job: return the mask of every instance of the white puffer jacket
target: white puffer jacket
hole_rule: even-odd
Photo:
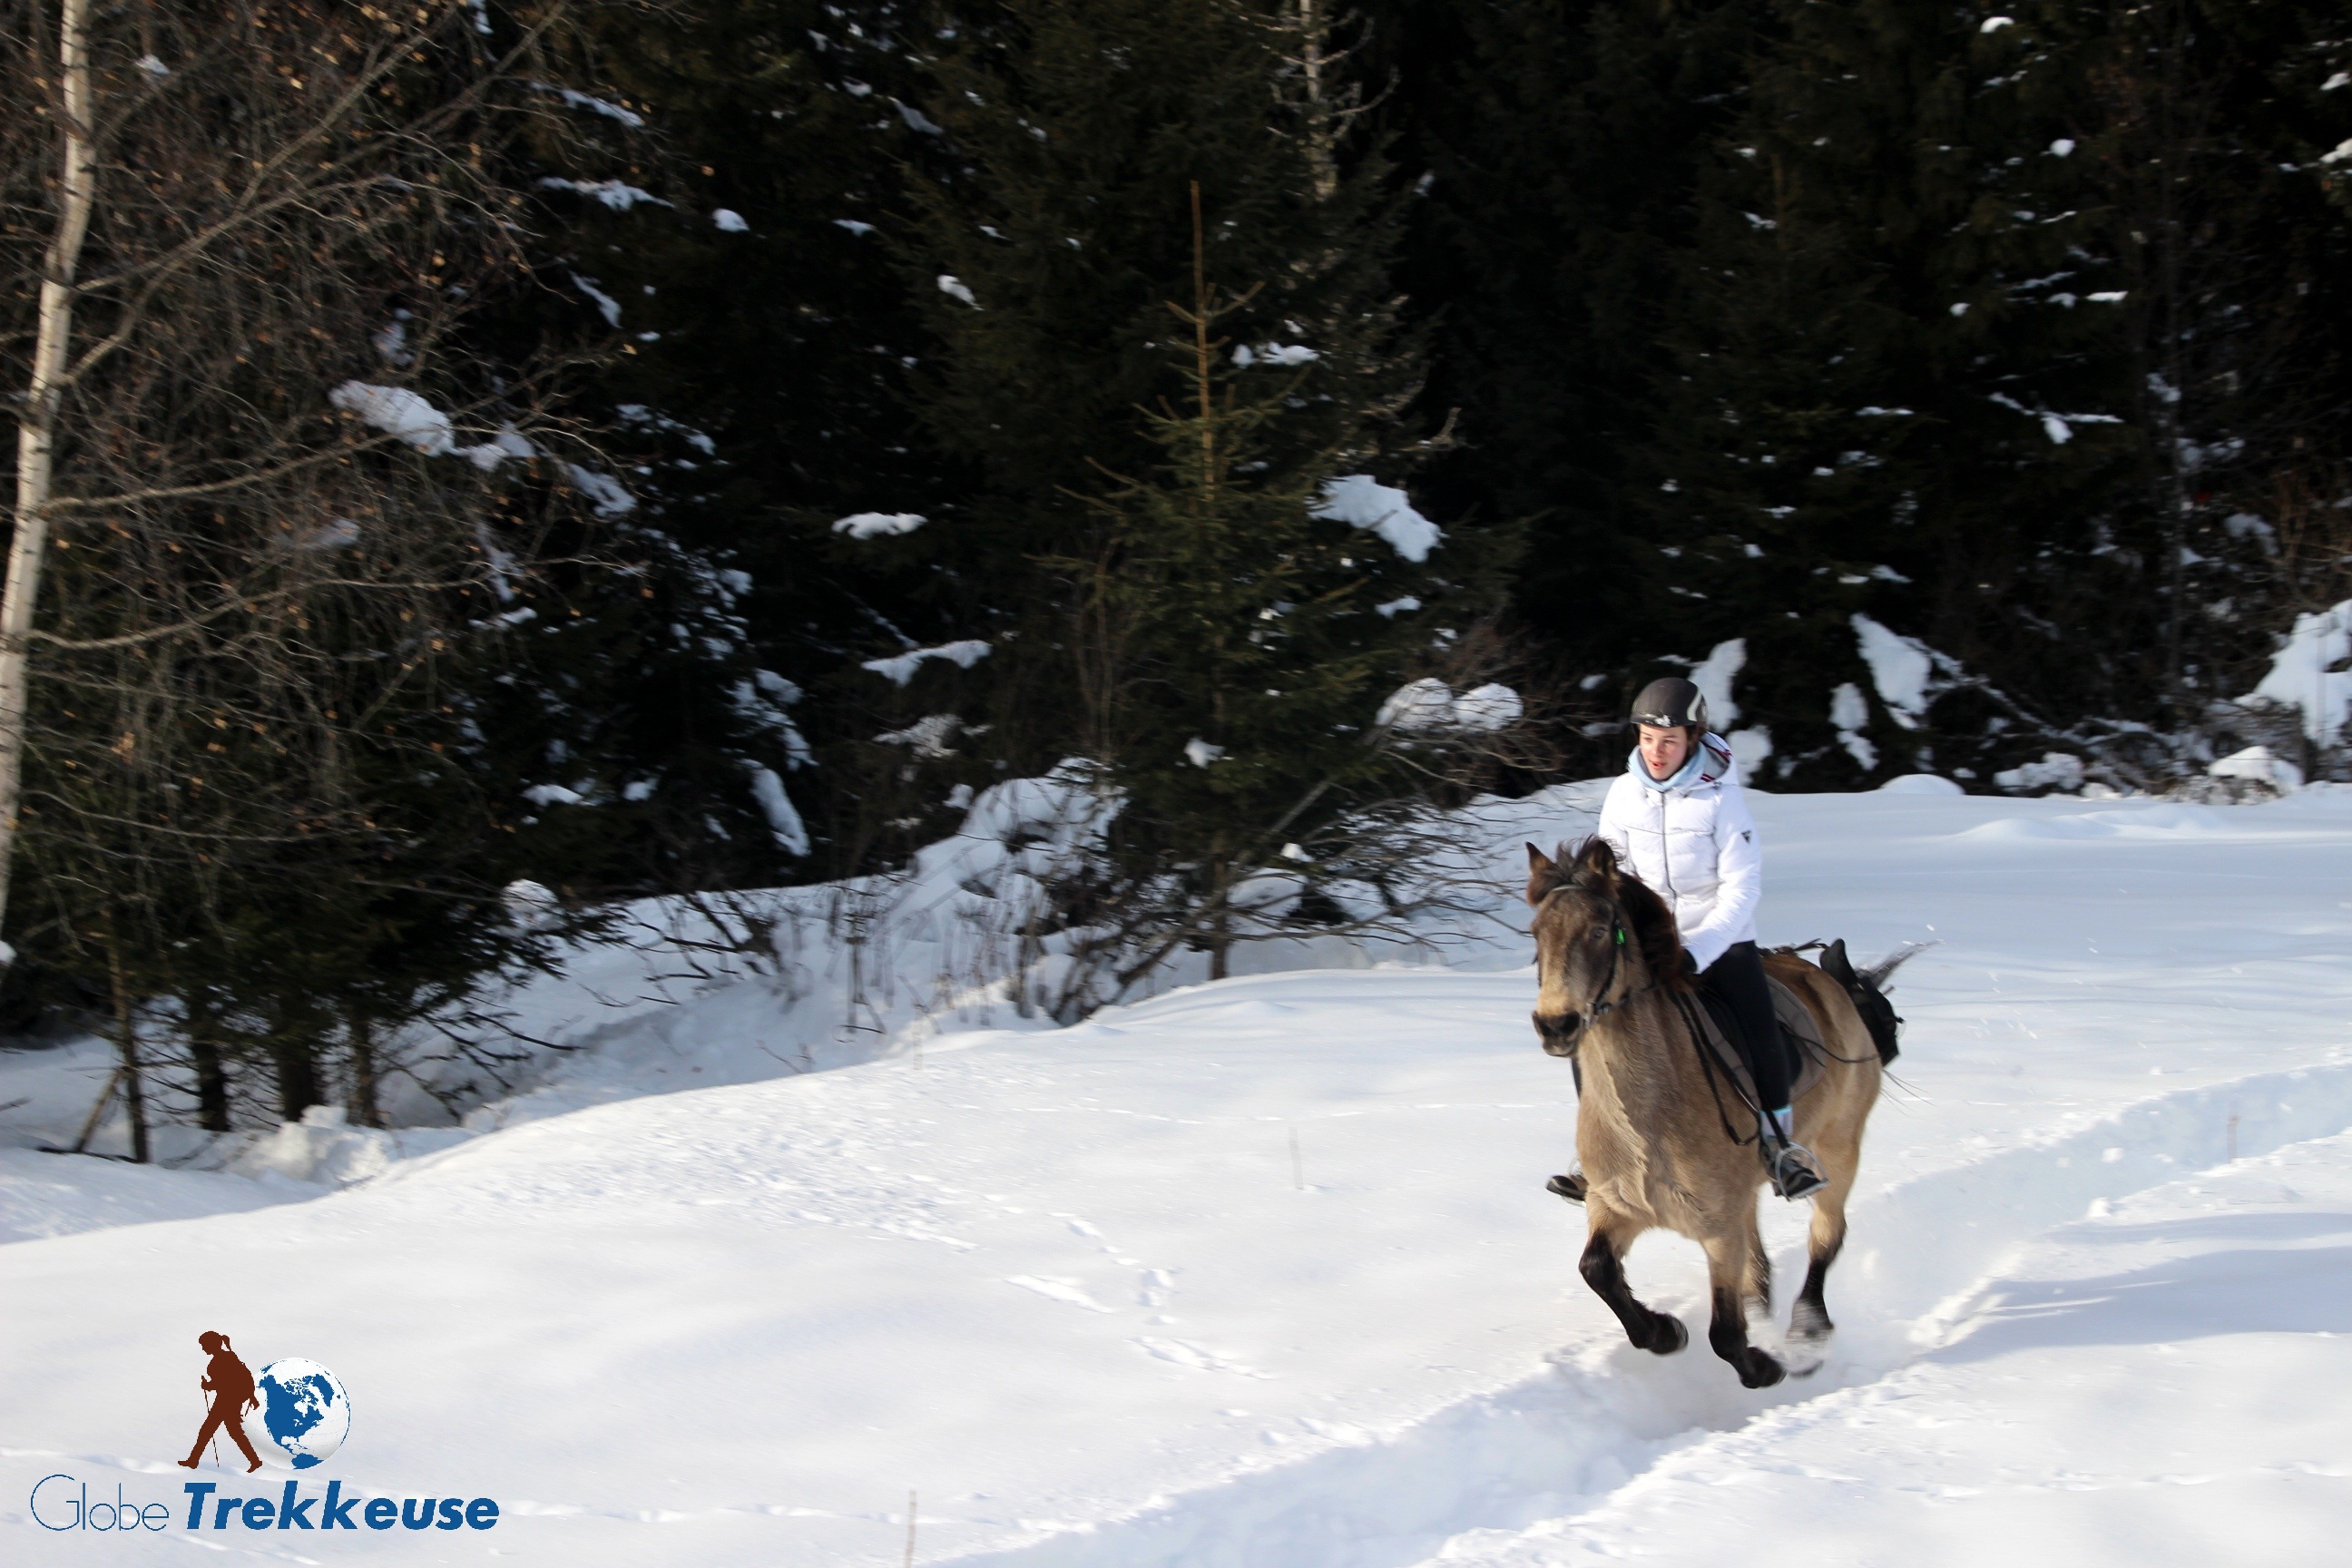
[[[1680,786],[1661,791],[1646,783],[1638,750],[1630,757],[1627,773],[1614,780],[1604,802],[1596,831],[1674,910],[1684,942],[1700,969],[1712,965],[1735,942],[1756,940],[1756,912],[1761,891],[1761,853],[1727,743],[1711,733],[1705,736],[1697,767]]]

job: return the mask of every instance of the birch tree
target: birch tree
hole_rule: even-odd
[[[530,251],[539,187],[569,180],[583,125],[612,125],[595,96],[553,83],[561,3],[499,13],[459,0],[395,10],[294,0],[93,9],[87,0],[19,0],[1,11],[11,43],[0,84],[0,375],[18,420],[18,461],[0,628],[0,916],[37,801],[43,745],[61,751],[131,654],[150,667],[134,685],[169,693],[201,662],[225,725],[272,724],[262,713],[228,718],[240,703],[283,710],[289,692],[353,688],[324,678],[342,661],[389,655],[380,668],[415,684],[476,625],[515,606],[530,550],[514,482],[613,506],[615,486],[550,454],[565,438],[546,395],[556,359],[485,351],[478,325],[485,305],[533,292]],[[355,716],[329,695],[311,708],[310,754],[323,764]],[[43,683],[83,691],[44,719]],[[58,573],[70,560],[78,586],[60,602]]]

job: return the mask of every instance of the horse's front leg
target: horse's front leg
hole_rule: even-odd
[[[1783,1380],[1787,1371],[1776,1357],[1749,1344],[1747,1310],[1750,1300],[1769,1300],[1769,1279],[1759,1275],[1766,1268],[1759,1239],[1749,1233],[1708,1238],[1703,1245],[1708,1260],[1711,1292],[1710,1345],[1718,1356],[1732,1365],[1746,1388],[1769,1387]]]
[[[1816,1195],[1809,1241],[1809,1265],[1806,1278],[1793,1308],[1790,1331],[1791,1346],[1802,1346],[1816,1366],[1822,1358],[1822,1349],[1835,1329],[1825,1306],[1824,1292],[1826,1277],[1842,1250],[1847,1234],[1843,1202],[1853,1183],[1851,1167],[1840,1173],[1833,1163],[1832,1183]]]
[[[1616,1313],[1634,1347],[1665,1356],[1685,1348],[1687,1332],[1676,1318],[1650,1310],[1633,1296],[1624,1276],[1622,1259],[1635,1233],[1619,1229],[1595,1215],[1587,1247],[1580,1262],[1580,1272],[1597,1295]]]

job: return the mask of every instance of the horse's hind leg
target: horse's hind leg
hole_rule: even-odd
[[[1663,1355],[1681,1351],[1687,1342],[1687,1333],[1679,1320],[1647,1308],[1633,1297],[1626,1281],[1622,1264],[1623,1250],[1633,1238],[1595,1223],[1580,1263],[1580,1272],[1597,1295],[1616,1313],[1634,1347]]]
[[[1769,1269],[1751,1218],[1744,1232],[1707,1239],[1703,1243],[1708,1261],[1711,1290],[1710,1345],[1718,1356],[1733,1366],[1746,1388],[1766,1388],[1780,1382],[1786,1372],[1780,1360],[1748,1343],[1748,1304],[1769,1294]]]

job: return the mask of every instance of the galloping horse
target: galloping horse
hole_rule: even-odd
[[[1675,918],[1661,898],[1619,864],[1612,847],[1595,837],[1559,863],[1528,845],[1539,992],[1533,1020],[1547,1053],[1578,1060],[1580,1080],[1576,1143],[1586,1171],[1589,1241],[1579,1265],[1583,1278],[1619,1317],[1633,1345],[1664,1356],[1684,1349],[1688,1337],[1680,1321],[1645,1307],[1627,1288],[1622,1258],[1641,1232],[1662,1226],[1698,1242],[1707,1259],[1713,1302],[1708,1342],[1750,1389],[1773,1385],[1789,1373],[1781,1360],[1748,1344],[1748,1309],[1770,1313],[1770,1268],[1758,1231],[1758,1190],[1767,1179],[1753,1140],[1754,1112],[1722,1087],[1723,1069],[1704,1060],[1689,1023],[1696,1016],[1675,994],[1691,991]],[[1846,1237],[1845,1202],[1855,1180],[1864,1125],[1882,1089],[1882,1050],[1855,1005],[1857,995],[1885,1010],[1876,990],[1893,963],[1865,973],[1853,992],[1820,968],[1787,952],[1767,956],[1767,973],[1790,990],[1812,1016],[1828,1060],[1820,1083],[1795,1101],[1795,1135],[1817,1155],[1826,1185],[1813,1196],[1808,1276],[1794,1306],[1788,1344],[1804,1353],[1811,1372],[1833,1328],[1823,1301],[1824,1280]]]

